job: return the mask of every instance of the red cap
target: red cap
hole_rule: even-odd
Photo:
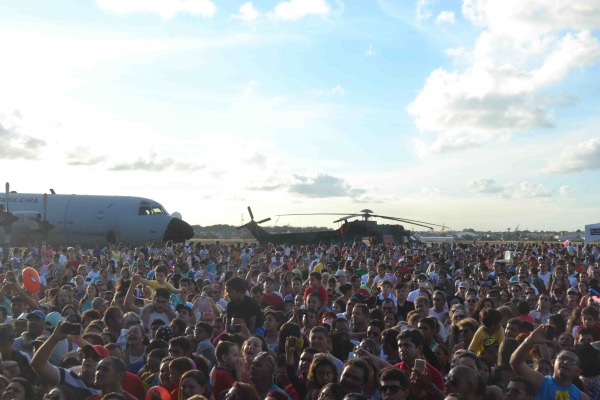
[[[100,358],[103,358],[111,356],[110,355],[109,351],[103,346],[101,345],[87,345],[82,348],[84,355],[94,355]]]

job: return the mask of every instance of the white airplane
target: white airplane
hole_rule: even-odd
[[[11,193],[7,182],[5,196],[0,199],[0,245],[24,246],[30,243],[45,241],[53,245],[67,245],[78,244],[88,247],[110,243],[121,243],[135,245],[141,245],[148,242],[163,243],[167,241],[180,242],[193,238],[194,233],[193,228],[176,213],[169,215],[163,206],[154,200],[139,197],[119,196],[73,195],[49,194]]]

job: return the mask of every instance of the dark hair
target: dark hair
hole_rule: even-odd
[[[363,380],[362,384],[366,383],[369,377],[369,373],[370,367],[368,363],[364,360],[360,358],[356,358],[348,360],[347,360],[345,364],[344,363],[344,368],[350,366],[356,367],[362,369],[364,374]]]
[[[515,376],[510,379],[510,382],[515,382],[524,384],[523,385],[525,390],[525,394],[528,396],[534,396],[536,393],[536,389],[532,383],[527,379],[521,376]]]
[[[191,378],[195,380],[200,386],[204,386],[207,385],[207,380],[205,375],[202,371],[195,369],[191,370],[189,370],[182,375],[180,379],[179,384],[181,386],[182,381],[187,378]]]
[[[322,387],[320,392],[321,392],[326,389],[330,389],[333,393],[335,399],[342,399],[347,393],[347,391],[345,387],[339,383],[332,382],[327,384]]]
[[[492,309],[485,309],[481,311],[480,318],[482,324],[486,327],[490,327],[493,325],[499,324],[500,323],[502,319],[502,315],[498,310]]]
[[[424,344],[424,338],[422,334],[419,330],[415,329],[408,329],[401,332],[401,333],[397,335],[397,341],[404,339],[410,340],[416,347],[423,346]]]
[[[188,354],[192,349],[192,344],[188,338],[184,336],[178,336],[180,337],[176,337],[169,340],[169,345],[181,347],[181,348],[185,354]]]
[[[221,361],[222,357],[229,354],[231,349],[235,346],[237,346],[237,344],[229,341],[220,341],[216,347],[215,350],[215,355],[217,362]]]
[[[400,385],[405,389],[410,388],[410,382],[408,378],[404,372],[398,368],[394,367],[387,367],[382,370],[379,377],[379,381],[391,380],[395,380],[400,381]]]
[[[165,288],[157,288],[155,291],[154,299],[155,298],[162,298],[168,300],[170,297],[170,292]]]
[[[19,383],[24,389],[25,393],[25,399],[33,399],[34,397],[34,388],[32,384],[27,379],[20,377],[14,377],[9,383],[9,384],[13,382]]]
[[[587,315],[592,317],[597,320],[598,320],[599,316],[599,314],[598,310],[594,307],[591,307],[587,306],[589,307],[584,307],[581,312],[581,315]]]
[[[243,279],[239,277],[233,277],[226,281],[225,287],[229,290],[233,290],[241,292],[245,292],[247,288],[247,282]]]

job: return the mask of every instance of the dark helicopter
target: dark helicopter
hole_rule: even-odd
[[[271,220],[271,217],[255,222],[251,207],[247,209],[252,220],[236,229],[247,228],[255,239],[262,244],[270,243],[275,244],[316,244],[321,242],[330,243],[344,243],[358,241],[367,241],[371,244],[382,243],[403,243],[417,241],[410,230],[406,230],[403,225],[379,224],[370,218],[379,218],[423,227],[433,230],[433,226],[443,227],[443,225],[432,224],[426,222],[373,214],[372,210],[366,209],[362,210],[358,213],[323,213],[301,214],[283,214],[277,216],[323,215],[333,215],[344,216],[332,222],[336,223],[343,222],[341,226],[335,230],[308,232],[271,234],[258,225]]]

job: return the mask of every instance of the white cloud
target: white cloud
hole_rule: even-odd
[[[184,13],[206,17],[212,17],[216,10],[216,6],[209,0],[170,0],[166,1],[162,0],[96,0],[97,4],[99,8],[121,15],[136,13],[152,13],[159,14],[165,20],[169,20],[179,13]]]
[[[269,15],[273,18],[288,21],[295,21],[307,16],[326,16],[331,12],[331,8],[325,0],[290,0],[281,2],[275,6],[275,10]]]
[[[551,160],[544,172],[552,172],[556,173],[567,172],[573,172],[587,170],[593,170],[600,169],[600,137],[596,137],[566,148],[556,157]]]
[[[445,24],[443,23],[454,24],[455,22],[455,15],[453,11],[442,11],[436,18],[436,24]]]
[[[369,44],[369,46],[367,50],[365,51],[365,55],[368,57],[372,57],[376,55],[377,55],[377,53],[374,48],[372,44]]]
[[[561,196],[565,196],[569,193],[571,192],[572,188],[569,186],[561,186],[559,190],[559,192]]]
[[[494,180],[496,179],[482,178],[471,182],[467,185],[471,192],[482,195],[499,195],[505,198],[530,199],[531,198],[545,198],[552,197],[552,193],[541,184],[536,184],[526,181],[522,181],[516,188],[513,182],[509,182],[503,185],[501,185]]]
[[[462,10],[464,18],[484,28],[470,52],[461,48],[446,50],[447,55],[458,58],[464,58],[464,68],[455,71],[439,68],[431,72],[422,89],[406,110],[413,116],[416,127],[423,133],[430,133],[430,137],[417,142],[421,148],[427,148],[431,152],[443,152],[478,146],[500,137],[505,140],[515,133],[537,128],[553,127],[552,99],[548,97],[547,90],[561,81],[575,69],[590,66],[600,58],[600,43],[587,29],[600,26],[600,18],[592,19],[587,14],[600,15],[600,2],[581,0],[576,7],[566,0],[560,1],[557,8],[550,2],[538,0],[527,2],[512,0],[464,0]]]
[[[520,183],[520,184],[513,197],[518,198],[544,198],[551,197],[552,193],[548,190],[541,184],[537,184],[526,182],[528,181],[524,181]]]
[[[332,88],[331,90],[331,94],[335,96],[343,96],[345,93],[345,89],[339,84]]]
[[[499,193],[503,191],[503,188],[498,185],[494,179],[479,179],[472,182],[468,185],[469,188],[473,193],[480,194]]]
[[[417,21],[423,21],[429,19],[433,15],[431,10],[432,6],[431,1],[429,0],[419,0],[417,1],[416,10],[416,15]]]
[[[251,23],[255,21],[261,14],[256,10],[251,2],[245,2],[239,9],[239,14],[233,15],[233,18],[242,20],[246,22]]]

